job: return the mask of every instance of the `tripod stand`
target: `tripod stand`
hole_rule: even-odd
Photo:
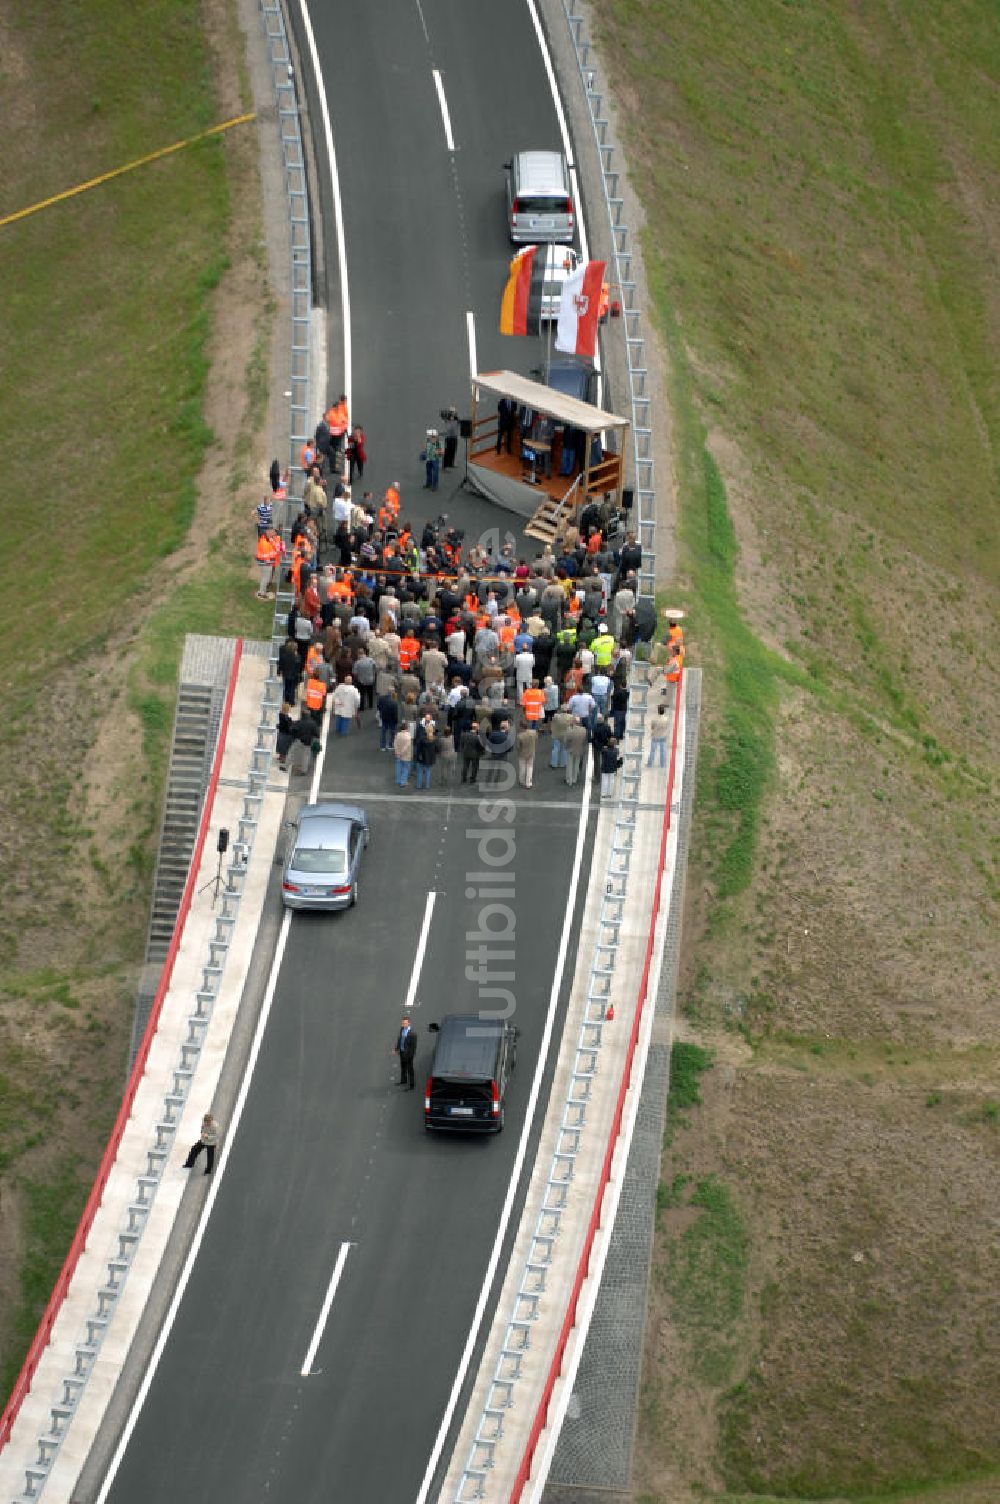
[[[220,828],[217,839],[218,862],[216,875],[212,878],[198,890],[199,895],[211,888],[213,892],[212,907],[215,907],[218,897],[222,879],[221,874],[222,858],[229,846],[229,831],[225,828]]]

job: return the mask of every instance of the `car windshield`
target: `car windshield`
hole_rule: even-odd
[[[339,874],[346,872],[346,853],[341,849],[325,849],[299,848],[294,854],[290,866],[299,872],[313,874]]]
[[[564,211],[566,202],[565,196],[556,197],[539,195],[522,195],[517,198],[517,212],[524,214],[556,214]]]

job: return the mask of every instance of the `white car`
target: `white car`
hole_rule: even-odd
[[[562,291],[565,280],[580,266],[580,257],[572,247],[552,244],[538,246],[537,251],[539,255],[544,254],[546,261],[542,294],[541,319],[545,321],[554,321],[558,319]]]

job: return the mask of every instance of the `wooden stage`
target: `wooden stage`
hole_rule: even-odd
[[[528,485],[527,477],[532,473],[531,466],[521,459],[519,435],[514,437],[512,454],[502,450],[498,455],[493,447],[477,447],[475,451],[470,448],[469,461],[482,469]],[[573,488],[582,473],[578,467],[568,476],[556,474],[546,479],[536,467],[537,482],[530,485],[531,491],[537,494],[539,505],[545,496],[561,502]],[[558,453],[553,456],[553,468],[558,467]],[[557,446],[562,443],[557,437]]]

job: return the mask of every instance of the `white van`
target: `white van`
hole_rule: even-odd
[[[568,166],[564,154],[556,151],[528,151],[519,153],[506,165],[508,226],[511,241],[515,243],[572,243],[575,231],[575,211],[572,198]]]
[[[556,321],[559,316],[563,286],[569,276],[578,269],[580,262],[578,254],[573,248],[549,243],[539,248],[539,254],[546,257],[540,317],[542,321]]]

